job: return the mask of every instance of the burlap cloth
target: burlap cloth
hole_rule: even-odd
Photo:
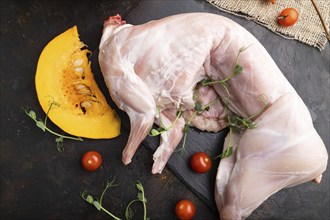
[[[276,4],[272,4],[267,0],[205,0],[208,2],[224,11],[247,18],[267,27],[272,31],[286,38],[294,39],[323,50],[328,42],[325,32],[319,17],[311,1],[312,0],[277,0]],[[298,21],[294,26],[288,27],[281,27],[277,22],[277,16],[282,10],[289,7],[294,7],[299,13],[299,17]],[[316,2],[322,15],[326,25],[329,27],[330,13],[330,0],[317,0]]]

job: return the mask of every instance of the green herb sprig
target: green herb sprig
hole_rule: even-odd
[[[231,115],[227,114],[227,122],[229,129],[229,140],[228,145],[224,152],[213,159],[215,159],[219,158],[223,159],[223,158],[231,156],[233,152],[232,137],[234,132],[238,132],[241,130],[252,129],[256,127],[257,125],[256,123],[252,121],[252,119],[259,115],[267,108],[268,104],[264,97],[260,97],[259,99],[263,104],[263,106],[256,112],[252,115],[247,118],[244,118],[240,116],[236,115]],[[225,110],[229,111],[227,106]]]
[[[233,77],[242,73],[243,72],[243,68],[239,63],[239,59],[242,52],[243,52],[251,46],[251,45],[249,46],[240,48],[237,56],[235,62],[235,64],[232,71],[226,78],[222,80],[214,81],[210,79],[205,79],[200,82],[201,84],[201,86],[207,86],[215,84],[221,84],[225,91],[227,96],[226,100],[222,99],[222,103],[223,102],[227,105],[229,105],[230,95],[230,93],[228,87],[228,81],[232,79]]]
[[[97,210],[99,211],[103,211],[114,219],[117,220],[122,220],[122,219],[112,213],[108,210],[102,205],[103,199],[104,196],[108,189],[119,185],[120,184],[115,184],[115,178],[111,181],[107,181],[106,187],[104,189],[100,197],[100,199],[96,198],[95,198],[91,195],[86,193],[85,191],[80,194],[81,198],[90,204],[94,205]],[[125,210],[125,216],[126,220],[130,220],[133,218],[134,214],[131,208],[130,208],[133,203],[137,202],[141,202],[143,205],[143,219],[145,220],[149,220],[149,218],[147,218],[147,206],[146,208],[147,201],[144,190],[143,186],[139,181],[135,181],[135,185],[136,187],[139,191],[137,195],[137,198],[131,201],[130,201]]]
[[[181,108],[180,108],[176,115],[176,117],[174,121],[173,120],[172,124],[167,127],[166,127],[162,121],[160,111],[159,109],[159,113],[160,127],[156,129],[153,129],[155,128],[150,129],[148,135],[154,137],[152,136],[157,136],[162,134],[163,133],[168,131],[174,126],[177,121],[182,115],[183,112]]]
[[[47,123],[48,115],[51,109],[55,107],[59,107],[59,103],[52,101],[50,104],[50,106],[43,121],[37,118],[36,113],[32,110],[29,111],[25,109],[23,109],[26,114],[33,120],[36,122],[36,126],[38,127],[44,132],[48,131],[50,133],[56,136],[55,140],[57,148],[58,151],[61,152],[64,150],[63,145],[64,139],[69,139],[79,141],[83,141],[83,139],[79,137],[68,136],[59,134],[53,131],[47,127]]]
[[[103,191],[99,200],[94,198],[92,195],[86,194],[86,192],[85,191],[81,193],[81,198],[90,204],[94,205],[97,210],[100,211],[102,210],[103,211],[113,218],[113,219],[117,220],[121,220],[121,219],[113,214],[105,208],[104,208],[102,204],[103,198],[104,195],[109,188],[113,187],[118,185],[119,184],[114,184],[115,180],[115,178],[111,181],[107,181],[107,183],[105,188]]]
[[[229,139],[228,144],[225,150],[226,151],[224,151],[213,159],[221,158],[221,159],[231,156],[233,153],[233,136],[232,138],[234,130],[232,126],[229,126]],[[227,123],[229,124],[231,123],[231,119],[229,115],[227,113]]]
[[[135,202],[141,202],[143,205],[143,214],[144,212],[143,219],[146,220],[150,218],[147,218],[147,212],[146,208],[147,200],[144,193],[144,189],[142,185],[139,181],[135,181],[135,184],[136,188],[141,192],[138,192],[137,197],[137,198],[131,201],[127,206],[125,212],[125,216],[127,220],[131,220],[133,218],[134,214],[131,208],[129,207]]]
[[[208,111],[212,105],[221,100],[218,98],[216,99],[204,106],[198,101],[195,102],[194,112],[192,114],[188,121],[185,125],[183,129],[183,135],[184,133],[183,139],[183,143],[180,149],[176,150],[177,151],[184,151],[185,149],[187,136],[189,129],[190,126],[193,119],[196,115],[197,114],[201,114],[205,111]]]
[[[223,153],[214,158],[219,158],[223,159],[223,158],[231,156],[233,153],[233,149],[232,140],[233,132],[239,132],[239,130],[248,129],[252,129],[256,127],[256,124],[252,120],[255,116],[261,113],[267,106],[267,102],[264,102],[264,106],[261,109],[251,116],[247,118],[237,115],[231,115],[227,113],[227,122],[229,129],[229,138],[228,145]],[[226,93],[226,100],[222,97],[221,100],[225,107],[225,111],[229,112],[230,104],[230,92],[228,87],[228,81],[232,79],[235,76],[243,72],[243,67],[239,64],[239,60],[241,53],[247,49],[252,45],[240,48],[237,56],[235,62],[235,64],[232,71],[226,78],[222,80],[214,81],[210,79],[205,79],[200,82],[201,86],[207,86],[216,84],[220,84],[224,89]]]
[[[242,73],[243,69],[243,67],[239,64],[239,60],[241,53],[248,49],[251,45],[248,45],[250,46],[240,48],[237,56],[236,57],[235,63],[234,67],[232,71],[226,78],[222,80],[214,81],[209,79],[205,79],[201,81],[201,85],[204,86],[206,86],[214,84],[222,84],[223,86],[227,86],[227,82],[234,77],[234,76],[239,74]]]

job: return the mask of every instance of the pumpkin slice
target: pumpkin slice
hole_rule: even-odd
[[[51,121],[64,131],[72,135],[81,137],[98,139],[103,138],[112,138],[120,135],[120,120],[115,111],[111,109],[102,93],[95,82],[93,74],[91,71],[91,64],[87,57],[90,52],[85,47],[84,43],[80,41],[77,28],[78,27],[74,26],[53,39],[43,50],[39,59],[35,79],[36,90],[39,102]]]

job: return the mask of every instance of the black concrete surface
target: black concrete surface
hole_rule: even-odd
[[[175,219],[174,208],[177,201],[184,198],[193,199],[197,208],[196,219],[218,219],[218,214],[214,207],[213,191],[216,167],[207,175],[192,177],[187,162],[188,154],[202,144],[210,151],[220,151],[224,133],[210,135],[191,129],[187,138],[189,146],[193,146],[184,157],[176,154],[171,159],[168,166],[160,176],[150,174],[152,163],[152,153],[158,143],[157,139],[148,138],[140,148],[129,166],[124,166],[121,162],[121,152],[127,141],[129,129],[129,124],[126,114],[118,110],[123,122],[122,133],[118,138],[107,140],[93,140],[85,139],[84,142],[64,141],[64,152],[57,152],[54,136],[42,132],[25,114],[22,108],[33,109],[41,119],[44,115],[38,102],[34,84],[34,77],[38,58],[42,50],[50,40],[72,26],[77,25],[82,39],[94,53],[91,59],[96,80],[110,102],[97,62],[97,49],[102,30],[102,23],[108,16],[119,13],[128,23],[138,24],[170,15],[187,12],[207,12],[224,15],[236,21],[252,33],[265,47],[311,111],[315,127],[329,150],[330,117],[329,111],[330,83],[330,50],[329,45],[322,51],[293,40],[284,39],[255,23],[220,11],[204,1],[190,0],[143,0],[55,1],[47,0],[9,1],[1,0],[1,54],[0,58],[1,90],[0,207],[0,219],[111,219],[103,212],[99,212],[80,198],[80,193],[85,190],[96,196],[100,195],[106,181],[115,177],[119,185],[109,190],[103,199],[105,208],[124,219],[124,212],[126,204],[136,197],[137,191],[134,185],[134,180],[139,180],[144,186],[148,200],[147,215],[152,219]],[[329,170],[326,171],[321,184],[306,183],[296,187],[282,190],[271,197],[252,213],[249,219],[268,219],[277,220],[294,219],[325,220],[330,218],[329,209]],[[99,171],[91,173],[87,172],[80,166],[80,159],[85,151],[95,149],[103,155],[104,163]],[[136,203],[133,207],[135,214],[134,219],[142,219],[142,206]],[[61,132],[54,124],[48,123],[54,130]]]

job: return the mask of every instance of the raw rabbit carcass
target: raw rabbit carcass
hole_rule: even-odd
[[[231,124],[231,117],[250,120],[254,128],[242,129],[238,132],[230,132],[225,140],[224,153],[231,147],[232,155],[222,159],[219,166],[216,181],[215,198],[222,219],[244,219],[266,199],[280,189],[312,180],[319,181],[326,168],[328,156],[325,146],[313,126],[311,118],[306,106],[261,44],[246,30],[234,22],[222,16],[204,13],[188,13],[168,17],[141,25],[133,26],[122,21],[119,15],[110,17],[105,21],[103,33],[100,43],[99,61],[103,75],[111,96],[117,105],[129,115],[131,128],[128,142],[124,150],[122,159],[125,164],[129,164],[135,152],[148,133],[154,122],[169,129],[161,134],[161,143],[154,155],[153,173],[160,173],[183,136],[183,131],[188,119],[195,115],[194,120],[189,120],[190,124],[204,130],[218,131]],[[196,102],[207,103],[217,99],[218,101],[201,114],[194,114]],[[182,112],[184,117],[177,117],[177,111]],[[208,85],[200,86],[205,79]],[[196,90],[199,95],[196,99]]]

